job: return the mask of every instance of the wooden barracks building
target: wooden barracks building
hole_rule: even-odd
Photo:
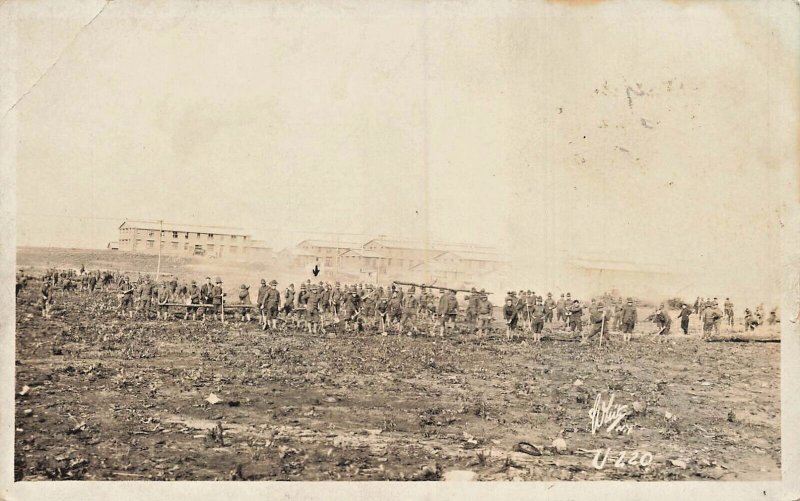
[[[185,256],[202,256],[235,260],[248,260],[271,257],[272,251],[265,242],[253,239],[251,235],[240,229],[234,228],[180,224],[166,222],[125,220],[119,227],[119,241],[111,243],[116,245],[119,251],[148,254],[159,254],[159,247],[162,255]]]

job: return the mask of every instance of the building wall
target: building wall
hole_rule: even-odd
[[[161,255],[186,256],[199,255],[237,260],[255,257],[265,257],[271,255],[271,249],[253,247],[249,245],[250,237],[246,235],[234,235],[165,230],[161,232],[157,230],[124,227],[120,229],[119,244],[119,250],[147,254],[159,254],[159,233],[161,233]]]

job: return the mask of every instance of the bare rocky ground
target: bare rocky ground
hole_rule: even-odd
[[[113,480],[435,480],[451,477],[455,469],[479,480],[706,479],[780,479],[780,343],[705,343],[694,330],[690,336],[671,334],[667,343],[655,344],[643,337],[628,344],[618,342],[584,345],[575,342],[546,340],[537,346],[528,339],[508,342],[499,333],[483,340],[471,335],[452,335],[444,339],[344,334],[332,338],[297,332],[268,333],[251,323],[158,322],[117,318],[114,293],[58,295],[52,319],[42,319],[35,303],[40,283],[32,281],[17,300],[15,479],[20,480],[54,479]],[[606,403],[611,395],[632,414],[620,421],[627,430],[591,433],[590,413],[598,393]],[[602,470],[593,466],[594,450],[610,453]],[[645,451],[653,456],[646,467],[638,463]],[[640,323],[638,333],[654,331],[652,324]]]

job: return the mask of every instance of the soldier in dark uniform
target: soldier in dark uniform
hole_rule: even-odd
[[[215,320],[218,314],[220,321],[225,322],[225,316],[223,303],[225,294],[222,288],[222,281],[220,277],[216,277],[214,286],[212,292],[212,307]]]
[[[152,305],[151,299],[154,293],[153,288],[153,284],[149,281],[149,276],[145,275],[144,279],[139,286],[139,292],[140,302],[139,307],[145,319],[149,319],[149,313]]]
[[[400,321],[401,334],[404,329],[408,329],[407,335],[410,336],[414,333],[418,332],[415,323],[415,319],[419,305],[418,299],[416,297],[413,292],[409,291],[405,296],[402,303],[403,312]]]
[[[565,299],[565,295],[561,294],[559,299],[556,303],[556,320],[559,322],[566,322],[567,318],[566,311],[567,304]]]
[[[629,341],[631,337],[630,335],[634,330],[638,317],[637,309],[633,303],[633,299],[628,297],[626,306],[623,306],[620,312],[622,330],[624,335],[623,338],[625,341]]]
[[[678,315],[680,319],[680,326],[685,335],[688,335],[689,318],[692,313],[692,311],[685,302],[682,306],[681,310]]]
[[[268,288],[264,296],[262,304],[262,308],[265,313],[265,322],[263,328],[265,331],[268,324],[273,331],[277,330],[278,313],[280,308],[280,295],[277,289],[277,280],[271,280]],[[290,301],[287,297],[287,302]]]
[[[197,312],[198,306],[194,306],[200,304],[201,299],[201,295],[200,288],[198,288],[195,280],[192,280],[187,292],[188,298],[188,304],[192,306],[187,306],[185,320],[191,314],[193,320],[197,320]]]
[[[288,288],[284,291],[284,311],[288,326],[289,317],[293,315],[295,296],[294,284],[290,284]],[[295,327],[299,326],[298,325],[296,315],[295,318]]]
[[[206,319],[206,314],[207,310],[211,307],[213,301],[214,287],[210,277],[206,277],[206,283],[201,286],[200,291],[200,297],[202,306],[198,309],[198,313],[201,317],[204,322]]]
[[[553,323],[554,310],[556,309],[556,303],[552,297],[552,293],[548,292],[547,294],[547,298],[544,302],[544,321],[548,323]]]
[[[734,306],[730,299],[731,298],[726,298],[724,305],[724,313],[727,325],[731,327],[734,325]]]
[[[660,338],[666,340],[666,335],[667,336],[671,328],[671,319],[664,306],[665,305],[661,305],[656,311],[653,317],[653,320],[659,328],[655,340],[660,342]]]
[[[256,305],[258,305],[259,309],[259,323],[262,327],[266,325],[266,317],[264,309],[264,298],[268,289],[268,287],[265,279],[263,277],[260,281],[260,286],[258,290]]]
[[[313,335],[317,333],[319,329],[320,317],[320,305],[321,295],[317,285],[311,285],[311,292],[307,295],[306,308],[306,317],[308,320],[308,332]]]
[[[238,296],[240,304],[245,305],[251,305],[251,302],[249,288],[246,284],[241,284]],[[249,323],[251,320],[250,308],[243,306],[240,313],[240,321],[244,322],[245,321]]]
[[[582,307],[577,299],[574,299],[569,309],[569,326],[571,332],[575,332],[582,333],[582,315],[583,311]]]
[[[40,304],[42,312],[42,316],[45,318],[49,318],[50,314],[50,310],[53,300],[53,288],[48,280],[42,279],[42,285],[40,291],[41,296],[40,299]]]
[[[388,302],[388,321],[387,330],[400,321],[402,316],[402,304],[401,300],[399,296],[399,291],[395,290],[391,293],[391,297]]]
[[[171,296],[170,287],[166,284],[166,280],[156,287],[157,315],[157,319],[168,320],[168,308],[167,303],[169,303]]]
[[[702,313],[703,329],[703,334],[702,339],[709,339],[714,331],[718,332],[717,327],[718,323],[723,316],[723,313],[715,306],[713,302],[708,302]]]
[[[533,342],[540,342],[542,330],[548,314],[548,310],[546,305],[544,305],[541,299],[538,297],[536,303],[531,312],[531,326],[533,334]]]
[[[503,313],[506,326],[506,335],[507,341],[511,339],[517,326],[518,313],[513,297],[507,297],[505,300],[505,304],[503,308]]]
[[[473,286],[467,300],[466,317],[467,324],[469,325],[472,332],[475,332],[477,325],[477,315],[478,305],[480,301],[480,297],[476,289]]]
[[[127,310],[130,319],[133,317],[133,312],[131,308],[133,307],[133,292],[134,288],[130,283],[128,277],[124,277],[121,284],[119,288],[121,296],[119,308],[123,316]]]
[[[478,332],[479,336],[483,337],[491,327],[493,309],[493,305],[489,301],[484,289],[482,289],[480,295],[480,300],[478,306]]]
[[[296,308],[298,324],[304,326],[306,330],[310,330],[306,307],[306,306],[310,292],[307,287],[306,283],[300,283],[300,290],[298,291]]]
[[[603,336],[607,331],[607,314],[603,304],[601,303],[595,305],[595,309],[590,314],[589,322],[591,329],[587,337],[581,340],[581,343],[585,343],[597,335]]]
[[[449,309],[448,305],[449,301],[449,296],[443,288],[439,290],[440,295],[437,306],[436,311],[437,324],[439,327],[439,333],[440,337],[444,337],[445,325],[447,321],[447,313]]]
[[[388,312],[389,308],[388,303],[388,298],[382,295],[381,295],[377,303],[375,308],[378,319],[379,327],[381,334],[386,335],[387,328],[388,322]]]
[[[447,322],[451,329],[455,331],[457,316],[458,314],[459,304],[454,290],[450,290],[448,294],[449,296],[448,300],[447,317]]]

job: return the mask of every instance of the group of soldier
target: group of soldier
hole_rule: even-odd
[[[458,316],[468,331],[483,337],[490,331],[494,320],[494,305],[490,302],[486,291],[472,288],[464,298],[465,303],[461,309],[455,290],[413,285],[406,290],[394,284],[385,288],[368,284],[313,283],[309,279],[297,288],[291,283],[281,294],[277,281],[262,279],[254,303],[247,284],[241,285],[232,301],[224,291],[222,280],[209,277],[199,286],[196,281],[180,282],[174,276],[156,281],[145,275],[133,281],[125,274],[108,271],[85,271],[82,266],[80,271],[49,269],[42,278],[41,299],[42,315],[48,316],[55,292],[110,290],[114,283],[119,301],[116,307],[118,315],[148,319],[168,320],[174,318],[185,320],[224,321],[232,314],[242,322],[252,322],[255,313],[262,330],[304,329],[312,334],[325,333],[329,330],[362,331],[369,328],[387,336],[389,332],[411,335],[427,331],[429,335],[444,337],[446,331],[455,329]],[[508,292],[501,309],[507,338],[511,339],[530,332],[533,342],[540,342],[545,324],[579,334],[583,343],[614,330],[622,333],[624,341],[629,341],[638,321],[637,301],[630,297],[625,300],[605,297],[584,303],[567,293],[555,300],[550,292],[544,298],[532,291]],[[718,332],[723,320],[732,327],[734,315],[733,304],[727,298],[721,311],[717,299],[703,299],[698,297],[693,308],[681,303],[678,315],[683,333],[688,335],[689,319],[693,313],[701,320],[704,338]],[[656,323],[658,338],[669,333],[672,323],[667,307],[663,303],[646,320]],[[759,306],[754,314],[745,309],[745,326],[749,331],[764,322],[763,307]],[[28,278],[22,271],[17,277],[17,293],[27,282]],[[777,320],[774,310],[766,322],[773,323]]]
[[[625,340],[629,340],[638,319],[637,309],[632,298],[628,298],[624,304],[620,299],[610,302],[608,310],[604,301],[591,300],[590,305],[584,305],[577,299],[572,298],[571,293],[561,294],[558,300],[553,299],[552,293],[547,293],[546,299],[529,290],[516,292],[508,291],[502,313],[506,324],[506,337],[512,338],[519,334],[519,330],[532,332],[534,342],[539,342],[545,323],[559,323],[573,333],[582,334],[582,342],[586,342],[594,337],[615,329],[622,332]],[[583,337],[584,313],[587,309],[589,332]]]

